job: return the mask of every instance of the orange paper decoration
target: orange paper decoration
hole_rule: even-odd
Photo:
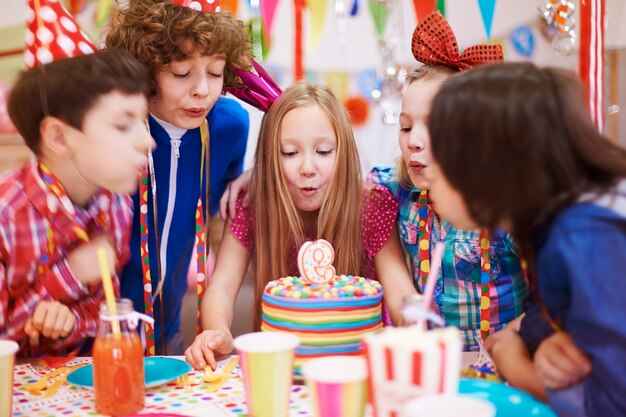
[[[357,96],[352,96],[348,98],[344,101],[344,105],[349,115],[352,126],[360,126],[364,125],[367,121],[369,117],[369,103],[365,97],[359,95]]]

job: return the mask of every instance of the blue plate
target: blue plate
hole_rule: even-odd
[[[144,357],[144,370],[146,387],[153,387],[170,381],[178,377],[186,374],[192,370],[191,366],[187,363],[178,359],[167,357]],[[75,385],[86,387],[93,387],[93,368],[91,364],[73,371],[67,378],[67,381]]]
[[[525,392],[519,390],[506,385],[478,379],[461,379],[459,390],[460,394],[467,394],[478,398],[487,400],[494,404],[497,410],[496,417],[557,417],[557,415],[546,405]]]

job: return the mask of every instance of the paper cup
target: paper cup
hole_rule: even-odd
[[[427,396],[412,400],[407,403],[404,408],[401,417],[462,417],[466,416],[477,417],[494,417],[496,413],[495,406],[489,401],[466,395],[438,395],[434,396]]]
[[[311,398],[314,416],[319,417],[363,417],[365,410],[367,398],[367,369],[366,362],[363,358],[346,356],[329,356],[308,361],[303,366],[302,371],[311,392]]]
[[[0,379],[2,382],[0,390],[0,416],[11,416],[12,412],[13,377],[15,358],[15,353],[19,350],[19,346],[16,342],[8,340],[0,340]]]
[[[408,401],[421,396],[458,393],[462,343],[458,329],[451,327],[429,331],[425,331],[412,327],[387,328],[381,333],[365,336],[364,341],[369,373],[369,391],[375,417],[397,417]]]
[[[234,340],[234,346],[238,353],[246,395],[248,414],[255,417],[287,417],[288,409],[293,371],[293,364],[295,349],[299,342],[299,338],[291,334],[278,332],[259,332],[246,334],[238,337]]]

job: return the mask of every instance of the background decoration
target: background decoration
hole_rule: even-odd
[[[358,12],[359,8],[359,0],[354,0],[350,13],[351,16],[356,16]]]
[[[518,53],[524,57],[529,58],[533,55],[535,48],[535,41],[533,33],[531,29],[527,26],[521,26],[512,31],[510,35],[510,40],[514,48]]]
[[[378,77],[375,69],[366,69],[357,73],[356,76],[357,91],[363,96],[367,97],[369,99],[379,98],[381,93],[382,85],[381,79]]]
[[[271,34],[273,26],[275,13],[278,2],[278,0],[251,0],[251,7],[253,2],[258,3],[260,10],[260,14],[264,24],[263,29],[263,34],[265,39],[270,40],[271,38],[270,34]]]
[[[542,30],[543,35],[548,40],[552,42],[552,48],[558,53],[564,55],[569,55],[574,51],[575,47],[576,34],[574,29],[575,27],[575,6],[573,2],[568,0],[545,0],[543,5],[540,9],[543,18],[546,24],[546,28]],[[580,5],[587,4],[588,0],[583,0]]]
[[[423,21],[425,17],[435,9],[437,5],[437,0],[413,0],[413,4],[418,24]]]
[[[446,11],[445,4],[445,0],[437,0],[437,3],[436,8],[441,12],[442,16],[446,17],[446,14],[445,9]]]
[[[348,92],[349,76],[348,72],[342,71],[332,71],[327,73],[324,82],[332,91],[339,101],[342,102],[346,97]]]
[[[369,102],[364,96],[358,95],[347,97],[343,104],[349,115],[352,126],[357,127],[365,125],[369,117]]]
[[[249,39],[252,45],[252,52],[257,60],[262,61],[266,58],[270,45],[270,39],[265,37],[266,29],[262,17],[259,4],[259,0],[249,0],[249,8],[251,17],[246,21],[246,25],[249,29]]]
[[[388,21],[389,17],[389,3],[393,0],[368,0],[368,6],[371,17],[378,37],[381,38],[384,36]]]
[[[308,35],[308,40],[307,45],[309,50],[315,50],[318,45],[324,25],[327,10],[328,0],[306,0],[306,3],[309,17],[307,29]]]
[[[496,0],[478,0],[478,3],[483,21],[485,28],[487,39],[491,39],[491,32],[495,7]]]
[[[237,16],[238,10],[238,0],[221,0],[220,3],[222,9],[230,11],[234,16]]]
[[[590,112],[596,125],[601,132],[604,130],[604,34],[605,0],[585,0],[580,2],[580,19],[581,23],[580,36],[579,68],[579,72],[582,82],[587,88]]]
[[[294,81],[300,81],[304,79],[305,73],[304,65],[303,36],[303,15],[306,4],[305,3],[306,0],[294,0],[294,25],[295,29],[294,34]]]
[[[112,8],[113,0],[97,0],[97,4],[96,13],[95,19],[97,27],[101,28],[104,27],[110,14]]]

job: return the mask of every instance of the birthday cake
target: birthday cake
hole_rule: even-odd
[[[302,249],[298,260],[303,277],[290,276],[271,281],[266,285],[262,297],[262,316],[261,331],[271,331],[288,332],[300,337],[300,344],[296,351],[295,367],[297,371],[304,361],[317,357],[333,355],[363,355],[362,337],[368,334],[377,332],[383,329],[382,316],[382,299],[383,291],[381,285],[376,281],[357,276],[343,275],[336,276],[331,266],[332,278],[328,270],[325,278],[321,278],[304,265],[308,261],[301,259]],[[318,265],[322,262],[317,262],[313,259],[313,263]],[[316,243],[320,241],[306,243]]]

